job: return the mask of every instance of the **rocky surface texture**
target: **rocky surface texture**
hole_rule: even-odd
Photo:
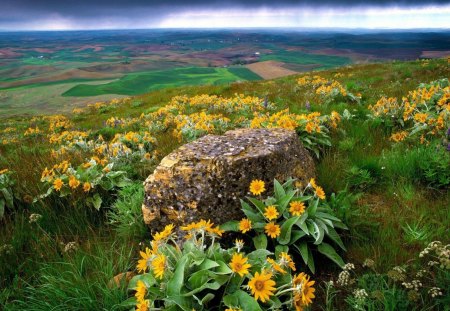
[[[249,184],[254,179],[260,179],[266,181],[266,188],[272,188],[274,178],[283,181],[290,177],[296,178],[304,184],[308,182],[309,178],[314,177],[314,163],[310,155],[303,147],[294,131],[282,129],[239,129],[226,132],[223,136],[213,135],[208,135],[181,147],[164,158],[154,172],[145,182],[145,198],[142,208],[145,222],[156,230],[167,223],[186,223],[203,219],[209,219],[217,224],[243,217],[240,207],[239,199],[248,195]]]

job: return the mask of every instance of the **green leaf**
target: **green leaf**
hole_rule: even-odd
[[[253,238],[253,242],[256,249],[266,249],[268,243],[267,238],[265,234],[259,234]]]
[[[340,222],[342,221],[338,218],[329,214],[324,212],[319,212],[319,210],[316,214],[316,218],[317,217],[328,219],[334,221]]]
[[[281,227],[281,232],[277,239],[279,243],[285,245],[289,243],[291,238],[291,235],[292,227],[300,218],[300,216],[296,216],[298,217],[294,217],[290,218],[284,222],[284,223]]]
[[[336,243],[342,250],[346,251],[346,249],[339,235],[334,228],[329,228],[328,235],[328,237]]]
[[[112,189],[113,189],[114,185],[112,180],[105,178],[104,178],[100,180],[99,184],[104,190],[108,191]]]
[[[213,299],[214,299],[215,295],[211,293],[207,293],[201,300],[200,303],[201,305],[205,305],[206,304]]]
[[[248,204],[242,200],[240,200],[241,202],[242,211],[243,211],[247,218],[251,220],[254,224],[265,221],[264,220],[264,217],[259,213],[256,211]]]
[[[191,258],[185,255],[177,263],[175,271],[172,278],[171,278],[167,284],[167,294],[169,297],[172,296],[178,296],[181,294],[181,290],[184,284],[184,276],[185,268],[190,259]]]
[[[219,264],[217,262],[207,258],[203,260],[198,269],[201,270],[209,270],[213,268],[219,267]]]
[[[296,191],[292,190],[290,190],[289,192],[278,201],[277,202],[278,209],[281,215],[282,214],[283,214],[287,207],[290,202],[295,195]]]
[[[308,214],[312,217],[314,217],[316,213],[319,202],[319,198],[317,198],[314,202],[313,200],[313,204],[310,205],[307,210]]]
[[[239,221],[238,221],[232,220],[234,221],[229,221],[225,223],[220,225],[220,229],[226,231],[238,232],[239,230]]]
[[[207,270],[201,270],[194,273],[190,276],[188,280],[188,284],[190,289],[195,289],[199,288],[209,281],[210,280],[209,275],[210,272]]]
[[[312,271],[310,272],[315,273],[315,265],[314,260],[311,249],[309,247],[308,250],[308,264],[307,262],[308,268]]]
[[[261,201],[251,197],[248,197],[248,199],[257,209],[260,213],[261,215],[265,215],[264,214],[266,208],[265,204]]]
[[[284,189],[282,185],[275,179],[274,180],[274,187],[275,197],[278,199],[282,198],[286,194]]]
[[[93,205],[96,210],[100,210],[102,204],[102,200],[99,194],[97,193],[92,197],[92,201],[91,201]]]
[[[323,239],[324,239],[325,233],[324,229],[315,222],[314,221],[315,228],[316,228],[318,233],[315,241],[314,244],[317,245],[321,243],[322,243]]]
[[[300,219],[296,222],[296,226],[298,226],[306,235],[310,235],[310,232],[307,225],[306,220],[308,218],[308,214],[306,211],[305,213],[301,215]]]
[[[204,283],[202,286],[194,288],[193,290],[187,293],[183,293],[182,296],[183,297],[189,297],[194,295],[206,289],[218,290],[221,286],[221,285],[223,285],[218,282],[215,281],[213,282]]]
[[[3,218],[5,211],[5,203],[4,199],[0,199],[0,219]]]
[[[297,242],[300,239],[306,235],[306,233],[302,231],[293,229],[291,234],[291,238],[289,244],[293,244]]]
[[[334,262],[341,267],[343,267],[345,264],[341,257],[340,257],[332,246],[326,243],[323,243],[318,246],[318,251],[330,259]]]
[[[224,303],[229,307],[239,307],[244,311],[262,311],[262,310],[258,302],[251,296],[248,293],[241,290],[239,290],[230,295],[227,295],[224,299]],[[236,303],[234,304],[228,304],[230,303]],[[233,296],[229,298],[228,297],[228,296]]]
[[[294,244],[294,247],[297,249],[301,256],[305,264],[306,263],[307,265],[309,258],[308,251],[308,247],[307,242],[302,242],[298,244]]]
[[[266,258],[273,253],[265,249],[258,249],[248,254],[249,262],[254,262],[255,264],[260,263],[258,264],[263,264],[266,262]]]
[[[13,208],[13,197],[10,191],[6,188],[1,188],[0,190],[2,193],[7,207],[11,209]]]
[[[220,265],[219,266],[214,272],[216,274],[222,274],[226,275],[227,274],[231,274],[232,272],[232,271],[226,263],[222,261],[218,261],[216,262]]]

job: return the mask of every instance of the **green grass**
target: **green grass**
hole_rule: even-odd
[[[324,105],[311,102],[312,110],[326,113],[348,109],[353,116],[350,120],[343,120],[337,131],[332,134],[332,147],[324,149],[316,165],[317,183],[323,186],[328,196],[333,192],[337,193],[337,213],[350,228],[342,232],[348,252],[344,254],[346,261],[360,264],[367,258],[374,259],[381,274],[395,266],[410,262],[429,241],[440,240],[448,244],[450,193],[448,189],[440,186],[438,177],[446,173],[446,166],[434,165],[448,159],[448,153],[438,154],[433,146],[420,146],[394,145],[388,140],[392,129],[383,124],[367,120],[367,106],[377,101],[382,95],[399,97],[416,88],[418,84],[449,76],[449,70],[446,60],[434,60],[425,66],[420,62],[398,62],[355,66],[318,72],[322,77],[331,78],[338,72],[345,74],[339,81],[344,85],[350,86],[354,92],[361,92],[363,102],[359,105],[340,102]],[[101,213],[78,206],[73,206],[69,200],[54,199],[45,201],[43,205],[18,204],[17,209],[0,222],[0,246],[10,244],[14,248],[11,254],[0,256],[0,308],[8,310],[69,310],[120,309],[120,303],[128,296],[124,289],[110,290],[106,285],[113,275],[134,268],[139,242],[151,238],[140,220],[141,181],[150,173],[152,168],[132,167],[132,171],[139,183],[111,198],[110,213]],[[212,84],[222,79],[251,80],[252,75],[241,67],[231,68],[184,68],[174,74],[179,78],[192,79],[200,74],[199,80],[210,84],[190,86],[175,83],[178,87],[158,90],[137,97],[131,102],[100,113],[96,111],[72,118],[76,128],[111,138],[121,129],[104,128],[105,120],[111,117],[135,117],[144,112],[156,111],[177,95],[215,94],[232,97],[234,93],[263,97],[295,112],[305,112],[306,95],[295,90],[297,76],[287,77],[271,81],[254,81],[238,83]],[[17,172],[17,198],[39,194],[40,171],[51,162],[48,157],[51,147],[42,136],[41,140],[25,139],[18,145],[0,146],[0,168],[8,167]],[[132,74],[117,85],[109,85],[130,91],[134,87],[145,89],[158,78],[164,83],[169,79],[160,74]],[[158,151],[165,155],[181,144],[170,135],[163,133],[157,137]],[[0,128],[13,125],[23,132],[31,123],[29,118],[16,117],[0,124]],[[313,277],[318,283],[331,277],[336,278],[339,271],[322,265],[318,274]],[[34,113],[62,111],[56,100],[48,107],[40,105],[26,107]],[[62,246],[70,241],[77,241],[80,246],[78,252],[66,255]],[[381,287],[386,294],[393,295],[386,303],[407,299],[398,291]],[[44,216],[39,226],[27,222],[30,213],[39,213]],[[322,290],[318,289],[315,305],[318,309],[324,307]],[[23,111],[25,106],[11,105],[7,113]],[[334,310],[345,310],[351,307],[345,303]],[[39,89],[41,100],[45,99],[45,88]],[[448,285],[444,282],[439,286],[448,290]],[[75,98],[65,97],[69,102]]]
[[[211,85],[224,84],[244,79],[247,80],[256,80],[261,78],[245,68],[220,68],[198,67],[187,67],[185,68],[178,68],[167,70],[155,71],[144,73],[134,73],[125,76],[116,81],[100,85],[91,85],[81,84],[74,87],[63,93],[63,96],[95,96],[107,94],[134,95],[142,94],[157,89],[191,85]]]

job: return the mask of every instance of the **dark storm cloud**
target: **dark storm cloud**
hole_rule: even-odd
[[[292,7],[305,6],[341,8],[359,6],[398,6],[405,7],[414,6],[435,5],[450,4],[450,1],[438,0],[415,1],[411,0],[396,1],[380,0],[350,0],[342,1],[320,0],[271,0],[229,1],[207,0],[191,0],[189,1],[181,0],[90,0],[66,1],[62,0],[2,0],[3,13],[16,14],[24,14],[33,12],[38,13],[52,12],[71,16],[76,15],[86,16],[87,15],[96,14],[100,11],[106,14],[120,11],[124,12],[138,10],[155,10],[155,13],[166,11],[183,9],[212,8],[261,7],[272,7],[276,8],[283,7]],[[0,15],[0,19],[5,18]]]
[[[148,25],[156,24],[171,14],[187,11],[206,10],[237,9],[255,10],[263,8],[268,10],[273,9],[294,8],[337,9],[379,7],[399,7],[403,8],[450,5],[450,1],[434,0],[417,1],[407,0],[394,1],[380,0],[350,0],[342,1],[320,0],[257,0],[243,1],[233,0],[229,1],[209,0],[151,0],[37,0],[0,0],[0,29],[14,29],[23,25],[34,23],[33,27],[39,28],[39,21],[64,20],[73,27],[90,27],[97,22],[107,23],[124,22],[125,27],[133,27],[132,20],[141,21],[149,20]]]

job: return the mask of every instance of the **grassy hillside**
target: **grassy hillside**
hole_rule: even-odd
[[[299,270],[310,274],[315,281],[316,295],[312,305],[312,310],[446,310],[450,296],[448,247],[430,247],[430,254],[421,259],[418,255],[430,242],[440,240],[444,246],[449,243],[450,214],[449,87],[443,79],[450,78],[450,71],[447,58],[429,61],[395,62],[345,67],[266,81],[256,81],[215,85],[182,86],[156,91],[140,96],[91,105],[67,115],[10,118],[0,123],[0,199],[4,202],[0,220],[0,305],[3,309],[58,310],[128,310],[133,304],[122,303],[134,294],[121,287],[110,289],[107,284],[115,274],[134,270],[140,253],[152,238],[143,222],[140,209],[143,195],[142,183],[163,157],[182,144],[208,133],[220,133],[235,127],[279,127],[294,128],[315,159],[317,171],[316,183],[323,187],[327,197],[320,202],[347,226],[349,230],[338,230],[346,249],[337,253],[347,262],[356,266],[337,267],[311,245],[315,261],[315,274],[311,273],[302,256],[292,254]],[[124,91],[151,90],[154,83],[170,83],[175,77],[160,72],[153,75],[133,74],[119,80]],[[101,92],[107,84],[73,88],[69,92],[78,96],[90,92]],[[200,73],[199,84],[212,82],[218,69]],[[232,76],[253,79],[248,72],[224,69]],[[416,290],[401,283],[420,279],[422,286]],[[176,74],[197,76],[189,68]],[[244,235],[247,248],[252,244],[251,235]],[[433,295],[429,292],[435,286],[442,295]],[[269,103],[268,108],[262,105],[266,96]],[[440,265],[430,266],[429,261],[437,261]],[[273,185],[267,185],[269,195]],[[407,110],[417,102],[412,111]],[[63,185],[56,182],[60,177]]]

